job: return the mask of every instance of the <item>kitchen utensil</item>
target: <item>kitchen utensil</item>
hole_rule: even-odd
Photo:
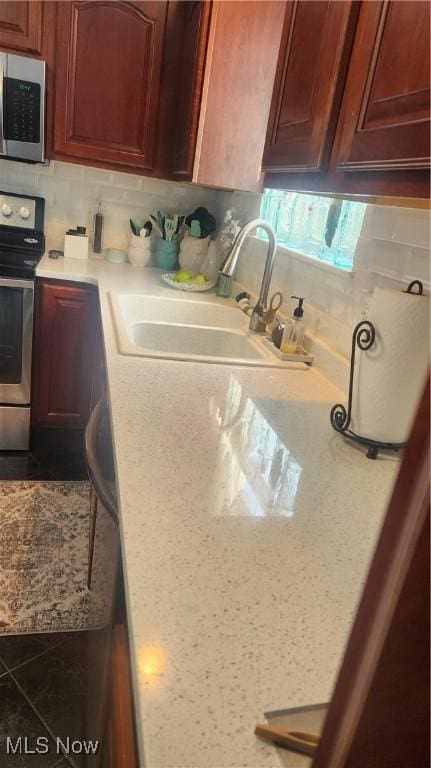
[[[179,216],[178,214],[175,214],[173,218],[175,228],[174,233],[172,239],[175,239],[175,235],[177,231],[178,226]]]
[[[130,219],[130,226],[131,230],[134,235],[139,236],[141,230],[143,226],[143,222],[137,219]]]
[[[152,214],[149,214],[147,218],[151,221],[152,225],[160,235],[160,237],[164,238],[163,232],[159,225],[157,218]]]
[[[199,220],[193,219],[191,222],[190,228],[190,232],[192,236],[193,237],[200,238],[201,236],[201,228]]]
[[[164,282],[172,288],[183,291],[190,292],[203,292],[209,290],[215,286],[215,282],[209,281],[203,284],[197,284],[192,281],[190,281],[179,283],[175,281],[176,271],[170,271],[162,274],[161,273],[161,277]]]
[[[276,317],[275,323],[276,321],[276,326],[273,328],[271,336],[274,346],[278,349],[280,349],[281,343],[284,327]]]
[[[178,236],[183,226],[185,220],[185,216],[183,215],[179,216],[178,217],[178,222],[176,231],[175,235]]]
[[[291,731],[272,725],[258,724],[255,729],[255,734],[259,737],[283,747],[309,755],[314,755],[319,743],[319,736],[311,733],[300,731]]]
[[[283,298],[281,292],[277,291],[273,295],[270,300],[269,308],[264,312],[264,317],[266,325],[268,325],[273,322],[276,313],[280,307],[282,303]]]
[[[177,221],[178,217],[176,216],[173,218],[166,218],[164,223],[165,233],[165,238],[168,242],[172,240],[177,228]]]
[[[152,230],[152,226],[153,228],[152,222],[148,221],[144,224],[144,225],[140,232],[140,237],[145,238],[150,237]]]
[[[200,234],[194,236],[202,238],[206,238],[216,230],[216,219],[210,214],[206,208],[201,206],[195,209],[195,211],[187,216],[185,220],[185,223],[190,229],[193,221],[197,221],[199,224]],[[194,225],[195,232],[197,230],[196,225]]]
[[[165,217],[159,210],[157,213],[157,221],[163,238],[166,240],[165,225]]]
[[[327,703],[315,704],[281,710],[272,711],[264,713],[266,721],[264,727],[267,726],[291,734],[295,734],[294,738],[296,739],[298,732],[302,734],[310,734],[316,738],[322,734],[328,707]],[[278,758],[280,762],[280,766],[286,766],[286,768],[292,768],[292,766],[310,766],[311,761],[305,755],[301,756],[297,753],[296,757],[289,751],[298,752],[296,743],[294,746],[287,746],[278,750]],[[278,741],[274,743],[278,747]],[[266,738],[263,733],[262,738]],[[310,741],[307,737],[306,742]]]

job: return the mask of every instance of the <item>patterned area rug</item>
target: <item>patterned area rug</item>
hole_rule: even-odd
[[[91,603],[90,595],[87,589],[88,539],[90,503],[90,487],[88,482],[50,482],[0,482],[0,635],[81,630],[88,629]]]

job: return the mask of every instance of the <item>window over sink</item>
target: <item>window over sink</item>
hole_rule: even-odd
[[[327,197],[273,189],[265,189],[262,199],[261,214],[274,228],[280,245],[335,266],[340,269],[350,271],[354,268],[354,256],[366,209],[366,203],[356,202]],[[259,231],[259,236],[265,240],[266,236],[263,231]]]

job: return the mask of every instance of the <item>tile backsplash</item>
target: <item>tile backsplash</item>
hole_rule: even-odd
[[[350,355],[351,333],[376,285],[404,287],[414,278],[422,280],[428,292],[430,288],[430,215],[427,210],[368,205],[356,251],[354,273],[346,272],[279,246],[270,291],[280,290],[284,296],[283,312],[290,314],[292,306],[290,299],[291,294],[306,296],[305,315],[308,330],[334,350],[346,357]],[[261,195],[210,189],[191,184],[184,184],[55,161],[46,166],[0,160],[0,190],[40,195],[46,199],[46,222],[47,248],[63,248],[64,231],[71,226],[84,225],[91,231],[93,217],[98,201],[102,201],[104,213],[104,247],[127,249],[129,234],[129,219],[159,210],[187,213],[200,205],[206,206],[215,216],[220,229],[226,211],[231,209],[241,225],[259,215]],[[266,243],[251,236],[246,242],[238,264],[237,279],[251,292],[258,293],[266,255]]]
[[[355,268],[353,272],[346,272],[280,246],[278,250],[271,285],[271,292],[280,290],[284,297],[282,312],[291,314],[292,306],[290,298],[292,294],[306,297],[304,317],[309,331],[343,356],[350,356],[352,328],[361,320],[361,313],[370,299],[375,285],[405,288],[412,279],[421,279],[427,293],[430,289],[430,213],[425,210],[368,205],[355,255]],[[249,290],[254,293],[258,292],[266,256],[266,243],[256,237],[247,239],[238,270],[238,280]]]
[[[129,218],[142,218],[145,212],[162,211],[188,213],[200,205],[204,205],[217,216],[219,209],[219,197],[224,193],[190,184],[181,184],[125,173],[54,161],[47,166],[26,164],[0,159],[0,190],[37,195],[45,198],[45,229],[47,237],[47,248],[63,248],[64,233],[70,226],[83,225],[91,232],[94,214],[98,201],[102,202],[104,214],[104,247],[127,249],[130,231]]]

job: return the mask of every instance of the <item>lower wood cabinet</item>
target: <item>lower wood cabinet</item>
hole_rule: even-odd
[[[33,359],[32,403],[32,426],[49,426],[82,428],[86,425],[94,398],[93,390],[98,389],[97,396],[101,393],[96,372],[100,372],[101,338],[97,290],[93,287],[54,281],[37,281],[36,288],[35,324]]]
[[[115,624],[113,629],[110,676],[110,697],[108,708],[107,728],[105,740],[104,763],[104,768],[138,768],[138,757],[132,694],[130,656],[126,624]]]

